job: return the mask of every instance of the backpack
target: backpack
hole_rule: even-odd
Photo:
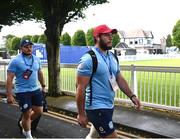
[[[98,63],[96,55],[94,51],[93,50],[89,50],[87,53],[91,56],[92,60],[93,69],[92,72],[89,83],[90,89],[90,104],[89,104],[91,107],[92,103],[92,80],[93,76],[97,69]],[[116,60],[119,66],[119,61],[117,56],[113,53],[110,51],[108,52],[112,53]]]

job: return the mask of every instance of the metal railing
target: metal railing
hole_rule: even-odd
[[[146,66],[136,66],[132,65],[130,66],[121,66],[121,72],[127,81],[130,86],[132,90],[139,98],[144,106],[148,106],[157,108],[173,110],[178,111],[180,111],[180,67],[168,67]],[[62,89],[64,92],[68,92],[75,95],[75,89],[76,71],[77,65],[71,65],[61,64],[61,85]],[[5,83],[6,79],[6,71],[8,62],[2,62],[1,60],[0,65],[0,81]],[[129,103],[130,102],[128,97],[123,93],[119,90],[116,94],[115,99],[117,101],[127,102]],[[48,85],[48,75],[47,64],[43,64],[43,72],[45,76],[46,85],[47,83]]]

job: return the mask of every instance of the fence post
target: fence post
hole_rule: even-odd
[[[131,89],[136,96],[137,94],[137,83],[136,70],[134,65],[132,63],[131,68]]]
[[[8,65],[4,64],[4,79],[5,83],[7,79],[7,66]]]

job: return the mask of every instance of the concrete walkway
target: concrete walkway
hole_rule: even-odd
[[[168,115],[168,114],[142,110],[140,111],[135,110],[135,109],[116,106],[114,111],[113,120],[116,127],[119,128],[127,129],[131,131],[140,133],[145,134],[147,133],[151,135],[151,137],[165,137],[176,138],[180,138],[180,116],[178,117],[173,117],[173,115]],[[47,98],[49,108],[54,108],[54,110],[61,111],[72,116],[76,116],[77,115],[77,111],[75,99],[73,96],[64,96],[56,98],[48,97]],[[5,94],[5,90],[4,88],[0,88],[0,94]]]
[[[163,137],[180,138],[180,118],[176,117],[176,118],[166,114],[149,111],[138,111],[132,108],[126,108],[124,107],[116,106],[114,111],[113,120],[116,126],[124,128],[128,128],[128,130],[132,130],[136,132],[146,133],[151,134],[151,137]],[[48,105],[55,108],[55,109],[67,112],[71,114],[77,115],[77,110],[76,105],[75,98],[71,96],[62,96],[64,97],[54,98],[49,97],[47,98],[48,102]]]

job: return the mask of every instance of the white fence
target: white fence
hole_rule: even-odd
[[[180,54],[138,54],[136,55],[126,55],[118,56],[118,60],[119,59],[122,61],[132,61],[147,60],[153,60],[157,59],[155,60],[162,59],[169,59],[180,58]]]
[[[144,66],[135,66],[131,65],[133,66],[121,66],[121,70],[124,77],[125,77],[134,93],[138,96],[144,106],[147,106],[171,110],[180,111],[180,67],[166,67]],[[61,86],[63,91],[68,92],[75,94],[75,87],[76,69],[77,65],[65,65],[61,64]],[[7,62],[3,61],[5,62],[0,62],[0,81],[5,83],[6,77]],[[120,91],[119,90],[116,94],[116,101],[121,101],[130,102],[128,98]],[[43,65],[43,70],[45,77],[46,84],[48,84],[48,80],[47,65]]]

